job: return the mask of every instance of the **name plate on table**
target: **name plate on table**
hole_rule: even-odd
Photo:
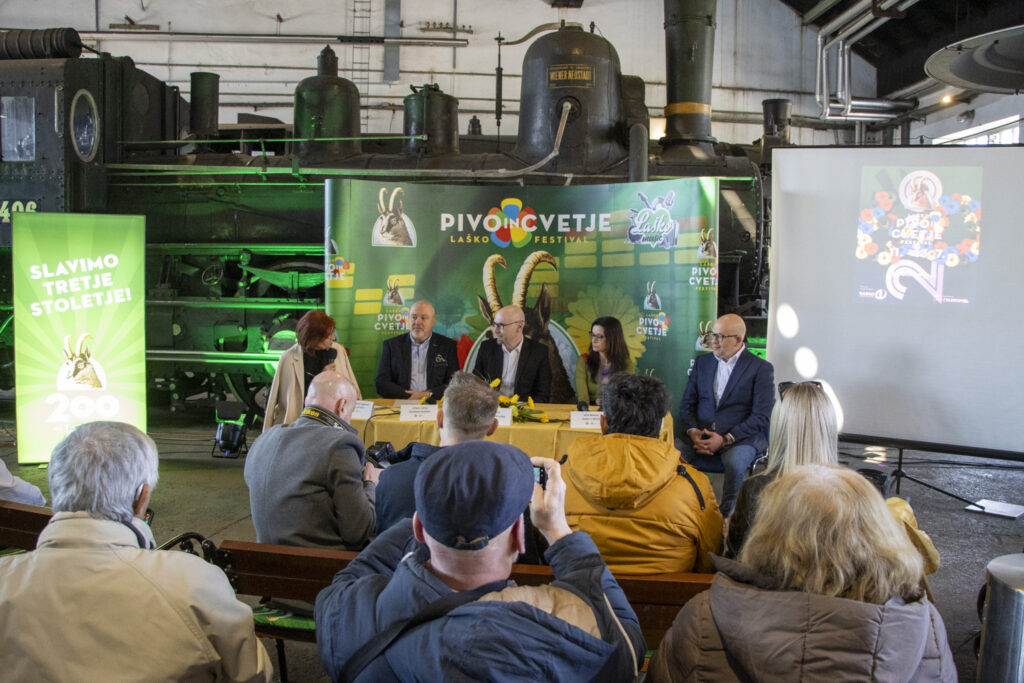
[[[372,401],[358,400],[355,405],[355,408],[352,414],[352,419],[359,420],[369,420],[373,415],[375,405]]]
[[[512,410],[510,407],[499,407],[496,411],[495,417],[498,421],[498,425],[507,427],[512,426],[513,419]]]
[[[403,404],[400,408],[399,422],[420,421],[435,421],[437,413],[437,406],[425,404]]]
[[[604,412],[578,411],[572,411],[570,414],[570,427],[573,429],[592,429],[601,430],[601,418]]]

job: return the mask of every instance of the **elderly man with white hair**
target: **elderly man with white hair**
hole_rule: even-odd
[[[35,552],[0,559],[0,669],[5,680],[97,680],[142,681],[165,680],[269,681],[273,671],[266,652],[254,633],[251,608],[238,601],[223,571],[190,553],[156,550],[152,534],[142,519],[157,479],[157,450],[152,440],[132,425],[115,422],[95,422],[79,426],[55,447],[49,466],[49,487],[55,514],[40,535]]]

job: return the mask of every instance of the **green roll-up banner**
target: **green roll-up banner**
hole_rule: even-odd
[[[48,463],[53,447],[77,425],[97,420],[112,420],[130,423],[146,431],[145,379],[144,278],[145,219],[141,216],[22,213],[14,215],[12,240],[15,332],[15,367],[18,458],[20,463]]]
[[[588,350],[591,321],[600,316],[615,316],[622,322],[629,349],[639,372],[650,372],[664,380],[671,394],[681,396],[691,362],[698,352],[700,331],[715,319],[717,298],[717,179],[690,178],[655,182],[571,187],[455,186],[329,179],[326,192],[327,312],[337,320],[339,339],[347,348],[363,394],[371,395],[382,340],[403,333],[410,305],[421,298],[433,302],[438,317],[435,330],[457,340],[463,368],[472,369],[477,347],[488,332],[487,316],[500,305],[520,304],[534,322],[532,333],[557,346],[562,367],[553,362],[553,402],[575,402],[574,371],[577,358]]]

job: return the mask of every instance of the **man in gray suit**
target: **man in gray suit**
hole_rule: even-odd
[[[349,422],[357,400],[355,388],[342,374],[326,370],[314,378],[307,393],[304,412],[294,423],[274,426],[257,438],[248,454],[244,470],[245,480],[249,488],[252,515],[258,542],[301,546],[359,550],[372,538],[375,527],[375,489],[379,471],[369,465],[363,465],[364,445]]]

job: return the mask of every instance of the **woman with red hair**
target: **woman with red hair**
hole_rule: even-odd
[[[335,341],[335,321],[321,310],[310,310],[296,324],[297,343],[281,355],[267,399],[263,431],[277,424],[290,424],[298,418],[303,410],[305,395],[314,376],[328,369],[343,374],[355,388],[357,396],[362,397],[345,349]]]

